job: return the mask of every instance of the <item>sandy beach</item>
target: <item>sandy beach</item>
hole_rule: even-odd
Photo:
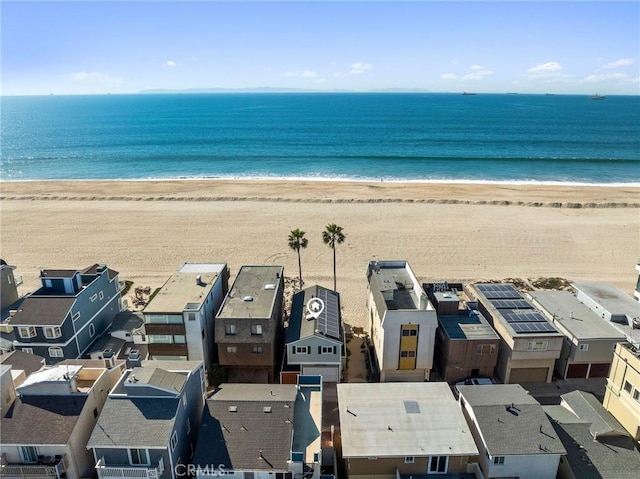
[[[310,246],[302,252],[303,278],[307,284],[332,285],[332,251],[322,243],[321,234],[326,224],[334,222],[344,227],[347,239],[337,250],[338,289],[341,294],[347,323],[363,327],[366,316],[366,267],[370,259],[407,259],[420,280],[494,280],[558,276],[573,281],[609,281],[631,294],[638,277],[634,267],[640,257],[640,187],[525,186],[481,184],[450,184],[295,181],[186,180],[182,181],[106,182],[4,182],[0,184],[0,254],[23,278],[22,294],[38,286],[38,271],[42,268],[80,268],[99,262],[119,271],[121,280],[132,280],[136,286],[158,287],[184,262],[227,262],[233,278],[242,264],[283,264],[287,276],[297,276],[297,256],[287,245],[288,232],[296,227],[306,231]]]

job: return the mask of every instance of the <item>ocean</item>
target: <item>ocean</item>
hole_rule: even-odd
[[[599,102],[582,95],[387,93],[233,93],[225,94],[164,94],[1,97],[0,172],[1,181],[36,180],[130,180],[215,178],[296,178],[342,180],[596,184],[640,184],[640,96],[608,96]]]

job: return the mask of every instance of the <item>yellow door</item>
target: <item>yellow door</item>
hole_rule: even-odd
[[[409,324],[401,326],[399,369],[402,370],[412,370],[416,368],[417,345],[418,341],[418,325]]]

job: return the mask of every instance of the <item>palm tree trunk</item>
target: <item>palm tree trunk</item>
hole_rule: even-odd
[[[336,254],[335,245],[333,248],[333,263],[334,281],[334,291],[337,292],[336,277]]]
[[[300,291],[302,288],[302,282],[301,263],[301,258],[300,251],[299,249],[297,250],[298,256],[299,274],[299,285]]]

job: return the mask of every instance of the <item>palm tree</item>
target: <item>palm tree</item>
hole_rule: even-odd
[[[323,242],[328,245],[333,251],[333,260],[334,282],[334,291],[337,291],[336,282],[336,244],[341,244],[345,239],[345,235],[343,232],[343,228],[333,223],[328,224],[322,234]]]
[[[297,252],[298,257],[299,273],[300,289],[302,289],[302,283],[301,262],[300,249],[306,248],[308,244],[308,240],[305,236],[306,232],[297,228],[292,230],[288,238],[288,243],[289,247]]]

